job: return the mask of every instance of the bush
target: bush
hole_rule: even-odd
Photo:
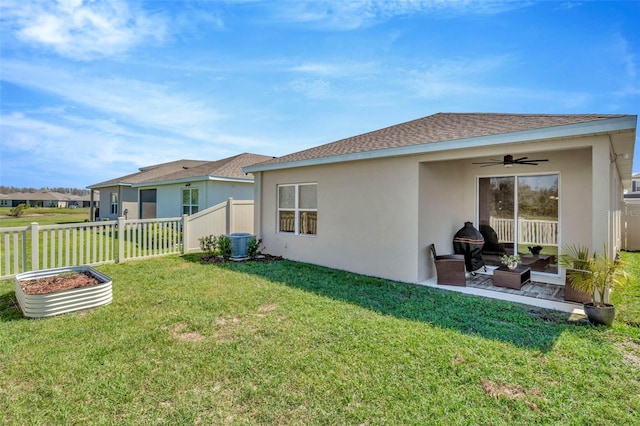
[[[218,238],[213,235],[203,237],[199,238],[200,246],[201,250],[206,253],[207,257],[211,257],[215,255],[218,244]]]
[[[25,210],[29,208],[29,206],[24,203],[22,203],[17,206],[11,209],[8,216],[12,216],[19,217],[23,214]]]
[[[225,261],[229,260],[232,254],[232,245],[231,240],[228,236],[224,235],[220,235],[217,240],[219,253]]]
[[[259,248],[262,240],[257,240],[255,236],[252,236],[249,241],[248,244],[247,249],[247,253],[250,259],[254,260],[258,257],[257,256],[261,254],[261,252]]]
[[[210,235],[203,237],[199,238],[200,246],[201,250],[206,253],[206,257],[220,256],[225,261],[229,260],[232,254],[232,245],[231,240],[228,236],[224,235],[216,236]]]

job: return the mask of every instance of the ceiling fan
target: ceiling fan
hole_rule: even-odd
[[[512,155],[505,155],[503,160],[498,160],[492,159],[486,162],[476,162],[471,164],[477,164],[482,166],[480,167],[485,167],[497,165],[504,165],[504,167],[513,167],[514,164],[525,165],[538,165],[539,162],[547,162],[549,159],[541,159],[531,160],[526,157],[522,157],[515,160]]]

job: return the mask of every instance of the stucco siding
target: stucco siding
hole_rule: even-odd
[[[558,245],[575,244],[601,249],[603,243],[618,245],[620,223],[615,221],[620,208],[621,186],[617,170],[610,160],[610,142],[606,136],[588,136],[572,139],[542,141],[410,156],[329,164],[262,172],[258,181],[261,200],[255,223],[267,252],[288,258],[401,281],[420,282],[436,275],[427,245],[433,242],[442,254],[452,253],[452,235],[468,221],[478,224],[478,179],[482,177],[557,174],[559,181],[559,224]],[[276,233],[277,216],[276,193],[278,184],[318,182],[318,233],[316,237],[281,234]],[[549,160],[534,166],[516,165],[508,169],[502,166],[481,167],[472,163],[502,157],[505,153]],[[561,277],[548,275],[550,282],[560,282]]]
[[[418,165],[415,158],[406,157],[393,159],[352,162],[347,165],[329,165],[276,171],[263,174],[260,227],[266,252],[295,260],[328,266],[349,271],[409,282],[415,282],[417,269],[415,251],[417,246],[418,178]],[[299,236],[277,233],[277,184],[314,182],[318,184],[317,193],[318,219],[317,236]]]

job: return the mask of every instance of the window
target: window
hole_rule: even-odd
[[[278,186],[278,232],[299,235],[317,235],[317,184],[291,184]]]
[[[490,177],[479,177],[479,226],[485,240],[483,248],[483,258],[488,265],[500,265],[500,257],[505,254],[520,254],[522,264],[530,267],[532,271],[558,274],[557,266],[559,223],[558,207],[559,203],[559,174],[548,175],[533,175]]]
[[[199,197],[198,196],[198,188],[188,188],[182,190],[182,196],[183,214],[190,215],[198,212]]]
[[[117,215],[118,213],[118,193],[111,193],[111,204],[110,211],[112,215]]]

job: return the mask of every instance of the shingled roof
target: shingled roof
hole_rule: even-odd
[[[235,156],[216,161],[204,163],[193,167],[185,168],[163,176],[146,180],[144,184],[180,180],[192,178],[203,178],[207,177],[216,178],[231,178],[247,180],[253,180],[253,176],[248,175],[242,171],[242,168],[274,158],[267,156],[248,153],[244,153]]]
[[[266,161],[245,169],[245,171],[258,171],[262,169],[274,169],[287,163],[295,163],[326,158],[338,157],[347,155],[438,143],[448,141],[463,140],[488,136],[513,133],[600,121],[631,116],[625,115],[579,114],[510,114],[488,113],[438,113],[433,115],[348,138]]]
[[[244,153],[216,161],[190,160],[179,160],[140,168],[139,172],[88,186],[93,189],[118,185],[134,186],[155,183],[177,181],[185,179],[208,178],[220,178],[253,180],[253,177],[242,172],[242,168],[274,157],[248,153]]]

